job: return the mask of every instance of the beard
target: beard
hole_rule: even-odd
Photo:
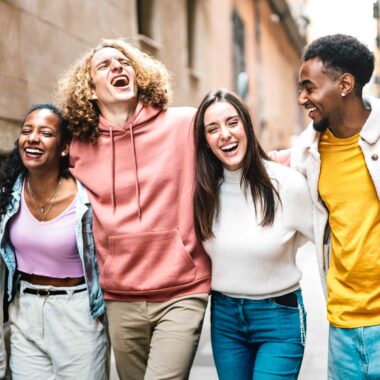
[[[318,132],[323,132],[327,130],[329,126],[329,122],[327,118],[323,118],[318,122],[313,122],[313,128]]]

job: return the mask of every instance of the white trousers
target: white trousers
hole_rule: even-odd
[[[92,319],[90,315],[88,295],[87,290],[77,293],[73,293],[74,290],[86,288],[86,284],[65,288],[58,288],[33,285],[25,281],[21,281],[20,291],[16,295],[9,308],[9,318],[11,334],[10,340],[11,344],[10,363],[13,380],[72,380],[103,380],[108,378],[108,343],[105,329],[101,322]],[[67,294],[61,295],[40,296],[23,292],[25,288],[39,289],[37,288],[67,290]]]

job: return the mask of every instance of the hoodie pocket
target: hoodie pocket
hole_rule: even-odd
[[[105,261],[102,282],[102,286],[105,290],[116,293],[139,291],[157,290],[184,285],[195,280],[196,276],[196,267],[191,257],[185,248],[177,229],[157,231],[111,236],[109,238],[109,255]]]

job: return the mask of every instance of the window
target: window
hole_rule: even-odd
[[[195,54],[194,49],[195,51],[195,20],[196,0],[187,0],[187,44],[188,56],[188,60],[187,64],[189,68],[194,68]]]
[[[234,86],[236,93],[244,99],[248,96],[248,76],[246,72],[245,53],[245,33],[244,24],[241,18],[235,9],[232,14],[233,36],[233,70]]]
[[[138,29],[138,33],[147,37],[153,39],[152,21],[153,19],[153,0],[137,0],[137,7]]]

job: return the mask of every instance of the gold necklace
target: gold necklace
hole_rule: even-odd
[[[29,176],[27,182],[28,191],[35,206],[41,215],[41,221],[45,221],[48,215],[52,208],[59,190],[62,182],[62,176],[59,181],[59,182],[55,191],[51,197],[48,203],[45,205],[41,205],[31,188]],[[47,210],[45,206],[48,205]]]

